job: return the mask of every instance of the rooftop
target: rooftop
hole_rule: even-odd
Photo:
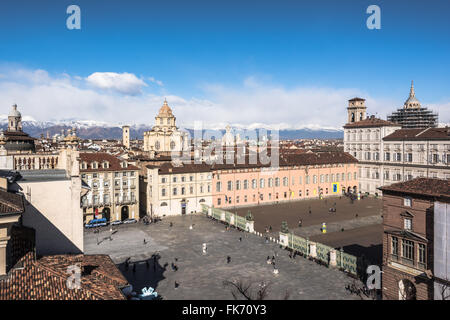
[[[438,128],[416,129],[401,129],[397,130],[391,134],[383,138],[384,141],[409,140],[450,140],[450,128],[446,127],[444,128]]]
[[[22,195],[10,192],[5,191],[0,189],[0,216],[8,215],[12,214],[23,213],[25,209],[24,204],[24,200]]]
[[[151,169],[158,168],[160,174],[206,172],[214,170],[222,170],[245,169],[270,167],[274,164],[270,163],[265,164],[258,161],[252,163],[252,157],[246,154],[245,158],[234,157],[233,163],[228,164],[226,159],[222,159],[224,163],[214,163],[210,164],[202,162],[201,164],[182,164],[178,166],[173,164],[172,162],[159,165],[147,165],[147,168]],[[310,153],[290,154],[280,154],[279,161],[279,167],[315,165],[335,164],[346,163],[356,163],[357,159],[345,152],[308,152]],[[258,159],[255,154],[254,159]]]
[[[112,261],[108,255],[63,255],[47,256],[40,259],[36,260],[33,252],[29,252],[18,262],[14,268],[10,270],[5,279],[0,281],[0,300],[124,300],[125,298],[120,289],[128,284],[128,282]],[[68,276],[67,272],[68,268],[73,265],[81,267],[80,289],[70,288],[67,285]]]
[[[414,195],[433,197],[441,197],[450,198],[450,181],[441,179],[429,178],[418,178],[411,180],[392,184],[392,185],[380,187],[379,189],[383,191],[383,193],[390,193],[390,192]]]
[[[121,167],[121,163],[126,162],[126,160],[122,160],[110,154],[103,152],[99,152],[91,153],[85,152],[87,153],[80,153],[80,163],[87,162],[87,169],[80,169],[80,172],[84,172],[115,171],[122,171],[139,170],[139,168],[133,165],[129,164],[125,167]],[[106,168],[103,168],[102,163],[107,161],[110,165]],[[91,164],[95,162],[99,163],[98,164],[98,168],[93,168]]]
[[[28,170],[20,171],[21,178],[17,181],[26,182],[36,182],[53,181],[57,181],[68,180],[69,178],[66,170],[62,169],[47,169],[45,170]]]
[[[392,122],[380,119],[373,116],[372,116],[363,120],[354,122],[352,123],[348,123],[343,127],[346,128],[359,128],[363,127],[364,128],[369,127],[373,127],[394,126],[401,126],[397,124]]]

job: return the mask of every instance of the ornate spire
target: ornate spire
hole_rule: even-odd
[[[413,80],[412,79],[411,84],[410,93],[408,99],[405,101],[404,108],[420,108],[421,106],[420,102],[419,102],[415,96],[415,93]]]
[[[410,95],[410,97],[415,97],[414,84],[413,79],[411,82]]]

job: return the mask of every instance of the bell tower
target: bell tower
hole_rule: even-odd
[[[14,104],[8,116],[8,131],[22,131],[22,123],[21,114],[17,109],[17,105],[15,104]]]
[[[123,132],[123,144],[128,150],[130,147],[130,127],[126,125],[125,124],[122,128]]]
[[[364,99],[356,97],[354,98],[349,100],[349,103],[347,108],[348,112],[348,119],[347,123],[352,123],[360,121],[366,119],[366,112],[365,99]]]

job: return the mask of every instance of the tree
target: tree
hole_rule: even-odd
[[[284,233],[289,233],[289,230],[288,225],[286,221],[282,221],[281,226],[281,232]]]
[[[260,282],[240,279],[236,279],[231,281],[227,280],[223,281],[224,287],[231,289],[231,294],[235,300],[243,299],[248,300],[263,300],[267,299],[271,287],[271,283],[266,283],[263,281]],[[287,289],[283,298],[285,301],[290,297],[290,293]]]

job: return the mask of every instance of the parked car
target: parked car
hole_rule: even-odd
[[[99,219],[94,219],[90,220],[86,225],[85,223],[85,228],[91,228],[95,227],[106,226],[108,223],[106,218],[101,218]]]
[[[123,225],[124,224],[136,223],[137,221],[136,219],[132,218],[131,219],[127,219],[123,221]]]
[[[117,220],[113,221],[109,224],[112,225],[118,225],[122,224],[122,221],[120,220]]]

